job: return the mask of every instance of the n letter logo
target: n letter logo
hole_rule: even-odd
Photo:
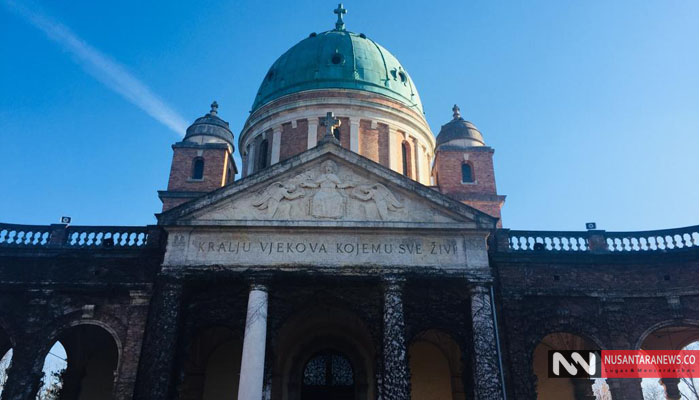
[[[550,378],[591,378],[600,376],[600,353],[596,351],[588,351],[584,350],[574,351],[558,351],[554,350],[548,352],[548,374]]]

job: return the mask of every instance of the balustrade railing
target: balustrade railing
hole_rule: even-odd
[[[26,247],[33,246],[43,246],[47,244],[51,236],[51,226],[20,225],[14,224],[0,224],[0,246]]]
[[[0,224],[0,247],[26,248],[30,247],[89,248],[138,248],[146,246],[152,233],[147,226],[138,227],[116,226],[68,226],[61,224],[56,224],[45,226],[9,224]]]
[[[596,253],[669,252],[698,248],[699,244],[698,226],[691,226],[682,228],[664,230],[629,232],[609,232],[600,230],[588,231],[530,231],[502,229],[497,232],[493,243],[496,247],[496,251],[517,252],[592,252]]]
[[[124,227],[102,226],[72,226],[67,228],[65,245],[72,247],[93,247],[97,246],[108,247],[140,247],[145,245],[147,240],[147,227]]]

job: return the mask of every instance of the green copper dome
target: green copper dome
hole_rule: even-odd
[[[340,17],[336,29],[318,34],[314,33],[291,48],[275,61],[266,75],[259,89],[252,107],[252,112],[269,102],[286,95],[308,90],[337,88],[361,90],[387,96],[408,106],[423,114],[422,105],[417,91],[409,75],[396,58],[387,50],[364,35],[346,31]]]

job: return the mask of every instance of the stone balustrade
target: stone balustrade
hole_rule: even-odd
[[[602,230],[580,231],[531,231],[502,229],[496,232],[491,241],[492,250],[499,252],[543,252],[576,253],[586,252],[599,253],[670,252],[697,249],[699,244],[698,225],[681,228],[650,231],[626,232],[607,232]]]
[[[9,248],[113,248],[138,248],[145,247],[153,236],[159,231],[156,227],[144,226],[135,227],[123,226],[68,226],[63,224],[39,225],[0,224],[0,247]]]

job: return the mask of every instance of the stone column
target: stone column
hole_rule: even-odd
[[[261,400],[263,391],[266,337],[267,325],[267,318],[268,298],[267,289],[264,285],[256,284],[252,284],[250,290],[248,303],[241,364],[238,397],[239,400]]]
[[[181,308],[183,292],[183,284],[178,280],[161,283],[154,293],[154,297],[150,306],[144,344],[141,350],[140,361],[134,396],[134,400],[164,400],[173,398],[174,364],[178,335],[180,327]]]
[[[307,144],[307,150],[317,146],[318,133],[317,131],[318,129],[318,118],[316,117],[306,119],[308,123]]]
[[[680,378],[660,378],[659,383],[664,387],[666,398],[668,400],[681,400],[681,394],[678,386],[680,382]]]
[[[270,165],[278,163],[280,158],[281,135],[282,131],[282,126],[278,125],[273,128],[272,144],[271,155]]]
[[[476,398],[494,400],[504,398],[500,372],[494,319],[489,288],[483,285],[476,285],[471,288],[471,312],[473,332],[474,372],[474,379]]]
[[[574,387],[574,396],[576,400],[596,400],[592,387],[596,380],[588,379],[572,379],[572,383]]]
[[[34,400],[40,384],[45,356],[41,351],[40,340],[33,338],[25,338],[20,342],[18,341],[13,349],[13,356],[9,367],[6,372],[7,374],[7,379],[4,385],[1,398],[3,400]]]
[[[607,378],[607,382],[609,386],[612,399],[615,400],[642,400],[643,398],[641,383],[641,378]]]
[[[385,279],[384,297],[383,346],[383,375],[381,392],[384,399],[399,400],[408,400],[410,396],[410,374],[407,356],[407,350],[405,342],[405,327],[402,297],[403,285],[403,278],[390,277]]]
[[[359,139],[360,141],[359,133],[360,119],[357,117],[351,117],[349,123],[350,121],[350,150],[359,154]]]
[[[134,389],[141,351],[148,313],[148,307],[150,300],[150,293],[143,291],[130,291],[130,305],[128,311],[128,322],[125,342],[122,347],[121,361],[114,389],[114,398],[117,400],[129,400],[133,398],[134,394]]]

